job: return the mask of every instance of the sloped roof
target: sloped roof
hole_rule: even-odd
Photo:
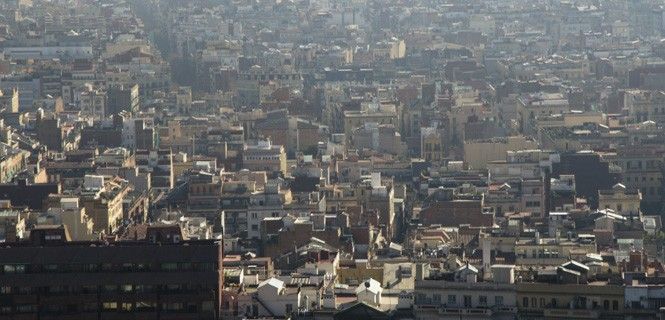
[[[564,268],[576,271],[581,271],[583,270],[588,272],[590,268],[584,264],[581,263],[574,260],[570,260],[569,262],[565,263],[562,265]]]
[[[280,289],[284,287],[284,283],[283,281],[273,277],[262,282],[258,285],[258,288],[264,287],[264,286],[268,285],[273,287],[277,289]]]
[[[360,285],[359,284],[356,290],[356,294],[358,294],[364,291],[368,291],[374,294],[378,294],[382,289],[381,284],[377,281],[371,278],[364,280]]]
[[[462,272],[460,271],[468,270],[474,273],[478,273],[478,269],[472,265],[470,264],[463,264],[459,269],[458,267],[457,272]]]
[[[335,314],[333,318],[336,320],[351,319],[389,319],[389,314],[379,309],[364,302],[358,302],[345,309],[341,310]]]

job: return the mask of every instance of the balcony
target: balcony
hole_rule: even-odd
[[[506,314],[516,314],[518,311],[517,307],[501,306],[496,306],[492,308],[495,314],[503,313]]]
[[[440,315],[449,316],[453,316],[457,315],[463,318],[470,317],[486,317],[490,318],[492,315],[492,309],[476,308],[458,308],[442,307],[438,310]]]
[[[413,307],[417,310],[434,310],[440,307],[438,305],[428,304],[417,304]]]
[[[471,307],[467,308],[463,307],[451,307],[441,306],[433,304],[416,304],[414,310],[422,312],[435,312],[439,315],[448,317],[452,316],[464,318],[470,317],[475,318],[485,318],[490,319],[494,313],[492,309],[486,308],[475,308]],[[502,313],[507,310],[498,310]],[[505,308],[510,309],[515,312],[514,308]]]
[[[600,312],[596,310],[574,309],[544,309],[543,316],[546,318],[554,318],[573,319],[571,318],[580,319],[598,319],[600,316]]]

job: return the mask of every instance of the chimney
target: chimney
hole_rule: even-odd
[[[12,222],[6,222],[5,225],[5,242],[9,243],[13,243],[17,241],[17,239],[16,224]]]
[[[545,217],[549,216],[551,205],[551,176],[550,169],[548,168],[544,168],[544,179],[543,183],[544,187],[543,189],[544,197],[544,205],[543,216]]]
[[[481,233],[482,256],[483,272],[483,279],[487,279],[490,277],[491,257],[491,237],[485,233]]]

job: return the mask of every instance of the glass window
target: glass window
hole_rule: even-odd
[[[178,284],[170,284],[166,285],[166,291],[172,292],[176,292],[182,290],[182,286]]]
[[[118,304],[117,306],[117,302],[104,302],[102,305],[103,310],[111,311],[113,310],[117,310]]]
[[[83,267],[83,271],[86,272],[97,272],[99,269],[99,265],[95,264],[85,264]]]
[[[82,308],[84,312],[93,312],[97,311],[97,303],[95,302],[88,302],[84,303]]]
[[[84,266],[80,264],[71,264],[67,265],[67,271],[69,272],[78,273],[83,271]]]
[[[464,301],[464,306],[467,307],[471,307],[472,305],[472,297],[468,295],[464,295],[466,296],[463,296]]]
[[[184,304],[179,302],[173,302],[171,303],[163,303],[162,305],[164,310],[167,311],[175,312],[184,310]]]
[[[56,304],[47,304],[47,305],[43,307],[46,311],[48,313],[54,314],[55,313],[60,313],[65,311],[65,306]]]
[[[37,311],[37,306],[35,305],[30,304],[28,305],[18,305],[16,308],[18,313],[33,313]]]
[[[138,311],[153,311],[156,309],[156,305],[154,302],[142,301],[137,301],[136,304],[136,308],[134,308]]]
[[[495,305],[498,306],[502,306],[503,304],[503,296],[495,296]]]
[[[154,291],[154,287],[151,285],[136,285],[136,286],[135,290],[140,293],[149,293]]]
[[[448,295],[448,304],[453,305],[457,304],[456,303],[456,295]]]
[[[58,265],[56,264],[46,264],[48,265],[44,265],[44,271],[47,272],[57,272],[58,270]]]
[[[19,294],[32,294],[33,290],[33,288],[31,287],[20,287],[18,288]]]
[[[178,264],[176,263],[162,263],[161,266],[161,270],[164,271],[177,271]]]
[[[180,285],[181,289],[192,292],[199,291],[203,290],[202,289],[202,286],[198,284],[188,283],[189,284]]]
[[[482,295],[480,296],[479,297],[479,305],[484,306],[488,305],[487,304],[487,296]]]
[[[197,263],[193,265],[195,266],[196,271],[212,271],[216,269],[215,263]]]
[[[121,304],[121,310],[125,312],[129,312],[133,311],[133,304],[131,303],[125,302]]]
[[[97,286],[90,285],[86,285],[81,287],[81,292],[87,294],[96,293],[97,291]]]
[[[214,301],[203,301],[201,307],[202,311],[206,312],[210,312],[214,311]]]
[[[47,287],[48,293],[54,294],[58,294],[63,293],[67,291],[66,287],[62,286],[49,286],[51,287]]]
[[[103,291],[109,293],[116,292],[117,290],[117,285],[104,285],[103,287]]]

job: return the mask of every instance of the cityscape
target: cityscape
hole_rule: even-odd
[[[665,320],[665,0],[0,0],[0,319],[25,320],[134,319],[191,320],[301,320],[533,320]]]

